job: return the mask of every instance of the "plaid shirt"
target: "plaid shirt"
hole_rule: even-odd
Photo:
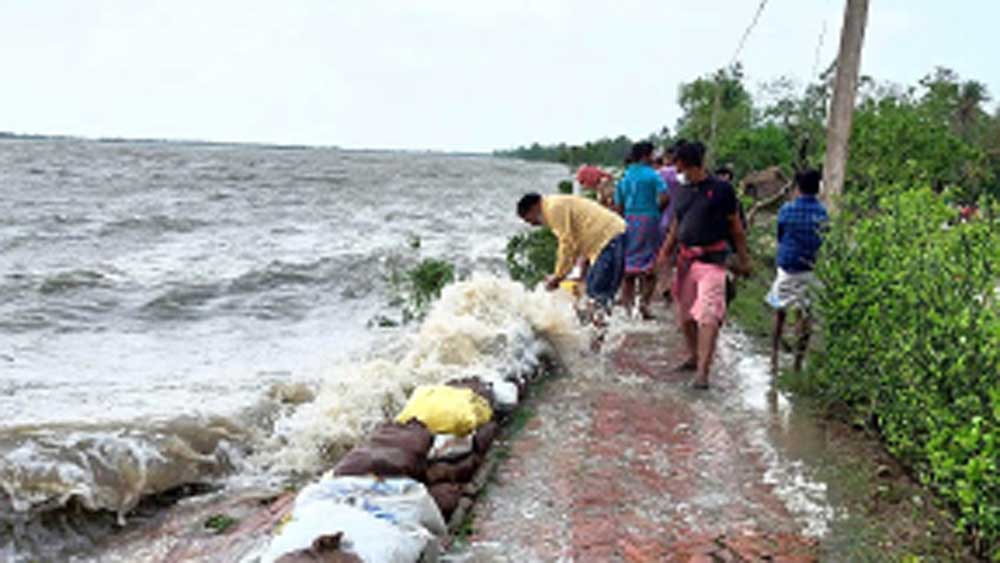
[[[814,195],[802,195],[792,202],[785,204],[780,210],[778,216],[778,241],[777,264],[783,270],[790,273],[809,271],[813,269],[819,249],[822,243],[821,232],[828,220],[827,211]]]

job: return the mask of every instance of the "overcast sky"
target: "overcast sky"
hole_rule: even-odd
[[[757,0],[492,0],[164,0],[0,0],[0,130],[97,136],[146,137],[418,149],[487,150],[530,142],[579,141],[613,134],[643,135],[676,122],[678,85],[728,63],[758,4]],[[939,64],[986,83],[994,96],[1000,96],[1000,44],[995,29],[1000,17],[999,0],[873,0],[862,66],[865,74],[910,84]],[[836,55],[844,0],[770,0],[741,57],[752,85],[784,74],[807,80],[815,67],[817,46],[823,67]]]

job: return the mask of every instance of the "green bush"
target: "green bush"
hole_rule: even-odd
[[[506,252],[506,260],[510,276],[513,280],[521,282],[529,288],[533,288],[554,270],[558,245],[558,241],[553,233],[547,228],[541,228],[517,234],[508,241]]]
[[[573,194],[573,180],[563,180],[558,183],[557,189],[559,193],[564,194]]]
[[[956,225],[954,210],[928,189],[898,193],[881,199],[877,210],[868,210],[862,215],[840,214],[826,242],[817,272],[823,283],[817,307],[823,323],[824,353],[805,381],[813,393],[833,404],[841,404],[874,425],[891,451],[957,510],[960,526],[969,533],[982,554],[1000,558],[1000,369],[1000,311],[998,281],[1000,262],[1000,230],[993,219]]]
[[[392,296],[389,305],[402,311],[402,317],[400,321],[381,315],[375,317],[370,323],[380,326],[395,326],[399,324],[421,319],[425,316],[431,304],[439,297],[444,287],[456,280],[454,265],[446,261],[430,258],[423,259],[414,266],[404,270],[398,258],[388,261],[386,280],[389,284]]]

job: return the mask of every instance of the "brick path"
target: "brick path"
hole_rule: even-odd
[[[535,414],[523,432],[510,442],[510,455],[474,509],[473,533],[468,544],[452,557],[461,561],[816,561],[816,533],[832,513],[819,487],[795,472],[797,467],[777,454],[767,432],[780,408],[757,410],[744,398],[747,381],[736,381],[724,358],[714,382],[715,388],[707,394],[688,388],[686,375],[670,374],[668,368],[676,362],[676,341],[668,341],[670,331],[661,326],[659,330],[628,334],[610,354],[609,364],[585,377],[575,373],[550,382],[534,403]]]

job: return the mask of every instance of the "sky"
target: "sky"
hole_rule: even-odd
[[[620,134],[640,136],[675,124],[680,112],[676,102],[679,85],[729,63],[759,0],[493,0],[11,0],[0,0],[0,131],[106,137],[128,137],[324,145],[359,148],[485,151],[534,142],[576,142]],[[992,95],[1000,98],[1000,47],[994,30],[1000,15],[998,0],[872,0],[861,72],[882,79],[909,85],[940,64],[987,84]],[[818,65],[825,68],[836,56],[845,0],[770,0],[740,56],[752,90],[768,80],[787,75],[805,84]]]

